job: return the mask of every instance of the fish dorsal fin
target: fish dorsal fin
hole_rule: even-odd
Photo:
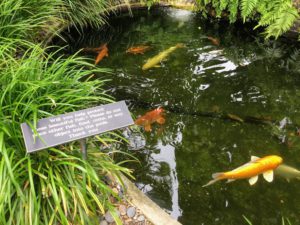
[[[232,171],[236,171],[246,167],[250,165],[252,163],[250,162],[247,163],[242,165],[232,170]]]
[[[272,182],[273,180],[274,175],[273,170],[269,170],[263,173],[263,175],[264,179],[269,182]]]
[[[255,156],[251,156],[251,161],[255,161],[256,160],[260,158],[256,156]]]
[[[258,176],[253,176],[255,177],[251,177],[249,180],[249,184],[251,185],[254,185],[257,181],[258,180]]]

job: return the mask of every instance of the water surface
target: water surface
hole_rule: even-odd
[[[164,9],[156,11],[135,13],[133,17],[124,16],[110,21],[110,25],[99,30],[87,29],[80,35],[73,31],[65,35],[69,45],[68,52],[72,54],[83,47],[97,47],[106,42],[108,43],[109,57],[105,58],[99,63],[99,67],[108,67],[113,69],[113,73],[108,76],[111,80],[109,84],[110,92],[117,100],[126,99],[131,111],[137,116],[162,105],[167,111],[165,126],[154,125],[152,133],[128,133],[131,142],[130,151],[141,160],[141,165],[127,165],[135,169],[136,183],[141,190],[183,224],[187,225],[210,224],[245,224],[244,215],[254,224],[269,225],[281,224],[282,218],[288,218],[292,224],[300,224],[300,181],[296,180],[289,182],[277,176],[272,183],[267,183],[261,176],[256,185],[250,186],[246,180],[235,181],[231,183],[219,182],[205,188],[201,187],[210,180],[212,173],[229,170],[248,162],[252,155],[261,157],[266,155],[275,154],[282,156],[286,164],[300,168],[300,141],[296,131],[300,122],[299,106],[300,102],[300,77],[297,64],[299,47],[286,40],[264,42],[259,35],[249,31],[252,27],[205,21],[197,14],[181,10]],[[178,43],[183,43],[186,47],[175,50],[166,60],[159,63],[160,67],[144,71],[140,69],[147,59]],[[142,44],[151,46],[151,50],[142,55],[132,55],[124,53],[129,47]],[[207,37],[219,38],[221,44],[217,47]],[[93,53],[81,53],[93,60],[97,56]],[[246,122],[237,121],[240,119],[230,119],[234,114]]]

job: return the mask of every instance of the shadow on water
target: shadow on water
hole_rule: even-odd
[[[233,169],[249,161],[251,155],[262,156],[273,154],[281,155],[287,164],[300,168],[300,138],[297,132],[300,122],[299,108],[300,100],[299,47],[285,40],[265,42],[259,35],[249,32],[250,28],[246,26],[230,25],[223,21],[219,23],[204,20],[197,14],[181,10],[165,9],[151,12],[145,11],[139,12],[133,17],[124,16],[111,20],[109,25],[99,30],[85,29],[81,35],[72,30],[64,36],[68,44],[66,54],[73,54],[82,48],[98,47],[104,43],[108,43],[109,56],[100,62],[98,66],[113,68],[113,73],[108,77],[112,80],[109,84],[110,92],[118,100],[126,99],[134,115],[141,115],[154,108],[161,106],[167,110],[166,123],[162,126],[154,125],[152,133],[127,133],[131,143],[128,147],[141,161],[141,165],[127,165],[135,169],[136,185],[183,224],[246,224],[243,215],[255,224],[280,224],[282,217],[288,218],[294,224],[299,224],[300,202],[299,180],[288,182],[277,176],[271,184],[260,178],[256,185],[250,187],[246,180],[238,181],[227,184],[221,181],[206,188],[201,187],[210,180],[212,173]],[[185,47],[175,51],[159,63],[160,67],[142,71],[142,66],[148,59],[179,43],[183,43]],[[126,53],[127,48],[138,45],[149,45],[152,49],[140,55],[131,55]],[[82,52],[92,63],[95,59],[95,53]],[[218,38],[221,45],[216,45],[206,37]]]

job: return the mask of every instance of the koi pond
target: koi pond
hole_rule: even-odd
[[[146,132],[142,127],[125,132],[131,143],[124,151],[129,151],[140,160],[140,164],[127,164],[135,170],[136,184],[142,191],[184,225],[213,224],[249,224],[247,220],[256,225],[300,224],[300,179],[286,179],[275,174],[273,182],[268,182],[260,175],[257,184],[250,186],[247,178],[228,183],[223,180],[206,187],[201,187],[209,182],[213,173],[232,170],[250,161],[251,156],[263,157],[269,155],[278,155],[282,157],[285,164],[300,169],[300,82],[300,67],[298,63],[300,52],[300,48],[290,40],[265,41],[261,35],[252,31],[253,25],[229,25],[226,21],[216,22],[203,19],[199,14],[183,10],[163,8],[158,10],[133,12],[135,16],[123,15],[111,20],[108,25],[96,31],[88,28],[79,34],[75,29],[65,34],[67,54],[73,54],[83,48],[80,54],[87,57],[94,63],[97,54],[87,48],[96,48],[107,42],[108,56],[99,61],[98,66],[112,68],[112,73],[98,76],[108,78],[109,93],[119,100],[126,100],[132,113],[137,116],[142,115],[158,107],[165,109],[165,123],[161,125],[157,123],[152,124],[152,132]],[[179,44],[181,45],[150,69],[141,69],[147,60]],[[147,46],[147,50],[142,54],[132,54],[127,50],[133,46]]]

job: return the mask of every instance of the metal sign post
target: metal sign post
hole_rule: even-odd
[[[82,154],[82,156],[83,160],[87,160],[87,139],[83,138],[85,139],[80,139],[79,141]]]

